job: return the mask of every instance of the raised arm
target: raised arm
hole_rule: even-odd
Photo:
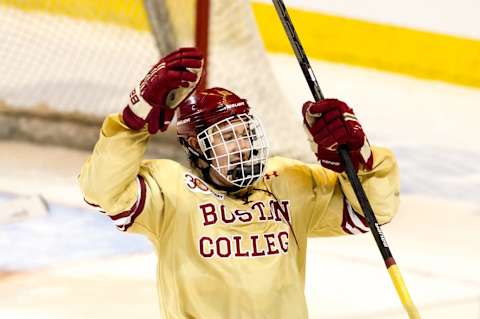
[[[306,102],[303,108],[304,122],[312,148],[323,168],[317,165],[311,165],[312,178],[315,196],[309,228],[310,236],[324,236],[362,233],[368,231],[368,227],[352,188],[345,173],[343,165],[337,150],[340,145],[346,145],[363,187],[369,199],[378,221],[382,224],[389,222],[397,211],[399,202],[399,177],[397,164],[393,154],[387,149],[370,147],[369,143],[361,126],[351,108],[343,102],[333,99],[328,99],[318,102]]]
[[[151,210],[160,213],[162,209],[161,189],[151,172],[150,163],[142,162],[147,142],[151,134],[166,130],[174,114],[175,108],[193,92],[200,79],[203,60],[202,55],[196,48],[183,48],[168,55],[155,64],[140,83],[130,94],[128,104],[121,113],[108,116],[104,122],[101,131],[100,136],[91,156],[83,166],[79,178],[79,182],[86,201],[109,215],[117,227],[122,230],[127,230],[143,212]]]

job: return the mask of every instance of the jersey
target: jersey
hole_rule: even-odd
[[[143,160],[149,137],[147,130],[133,131],[125,126],[119,115],[111,115],[105,120],[100,137],[91,156],[82,168],[79,180],[86,201],[102,210],[121,231],[145,234],[152,242],[158,258],[157,273],[158,291],[161,313],[164,318],[289,318],[308,318],[304,290],[307,237],[330,236],[364,233],[369,229],[345,174],[335,173],[320,166],[281,157],[274,157],[268,160],[265,176],[251,187],[235,193],[225,192],[206,182],[196,170],[167,159]],[[366,172],[360,171],[359,176],[380,224],[389,222],[397,210],[399,198],[399,181],[397,164],[391,152],[382,148],[373,148],[374,158],[373,170]]]

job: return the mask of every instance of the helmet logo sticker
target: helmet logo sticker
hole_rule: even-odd
[[[232,92],[222,89],[214,89],[209,92],[205,91],[200,93],[202,95],[207,95],[218,96],[222,97],[223,103],[227,103],[227,97],[233,94],[232,93]]]

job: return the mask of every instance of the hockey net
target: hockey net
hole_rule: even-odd
[[[90,148],[97,136],[99,123],[105,115],[119,111],[125,103],[128,93],[159,57],[178,47],[195,44],[196,23],[198,15],[196,0],[120,0],[116,1],[32,0],[0,0],[0,51],[2,55],[0,62],[0,113],[3,117],[3,135],[16,132],[23,136],[34,129],[33,139],[42,142],[42,136],[50,142]],[[248,0],[210,0],[208,19],[208,86],[221,86],[232,90],[246,98],[265,124],[271,141],[273,154],[283,154],[298,158],[304,157],[306,150],[291,133],[291,127],[300,125],[293,117],[274,75],[260,37],[250,5]],[[96,127],[94,133],[79,133],[64,123],[60,131],[57,124],[66,122],[72,124],[89,123]],[[50,121],[48,124],[26,121],[25,117]],[[18,118],[20,113],[21,122],[13,129],[13,118]]]

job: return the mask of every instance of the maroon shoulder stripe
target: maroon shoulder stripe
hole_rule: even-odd
[[[109,217],[113,220],[117,220],[122,218],[130,216],[136,207],[138,202],[138,198],[137,200],[134,204],[130,209],[114,215],[110,215]]]
[[[139,175],[137,177],[139,181],[140,187],[140,197],[138,201],[138,205],[134,211],[132,216],[130,222],[122,227],[123,229],[121,230],[126,231],[133,225],[133,224],[135,220],[140,214],[143,210],[145,205],[146,197],[146,185],[143,177]]]
[[[101,208],[99,205],[92,203],[88,201],[84,198],[84,200],[88,205],[93,207],[97,209],[97,211],[98,211],[103,214],[107,213],[103,210]]]
[[[364,227],[369,228],[368,223],[365,217],[354,210],[352,206],[352,210],[359,220],[360,220]]]
[[[348,212],[346,208],[345,204],[344,202],[343,212],[343,216],[341,226],[344,232],[346,232],[348,234],[353,235],[354,233],[347,228]]]
[[[366,219],[361,215],[356,212],[346,198],[344,196],[343,201],[343,213],[342,228],[346,233],[351,234],[365,233],[369,230]]]

